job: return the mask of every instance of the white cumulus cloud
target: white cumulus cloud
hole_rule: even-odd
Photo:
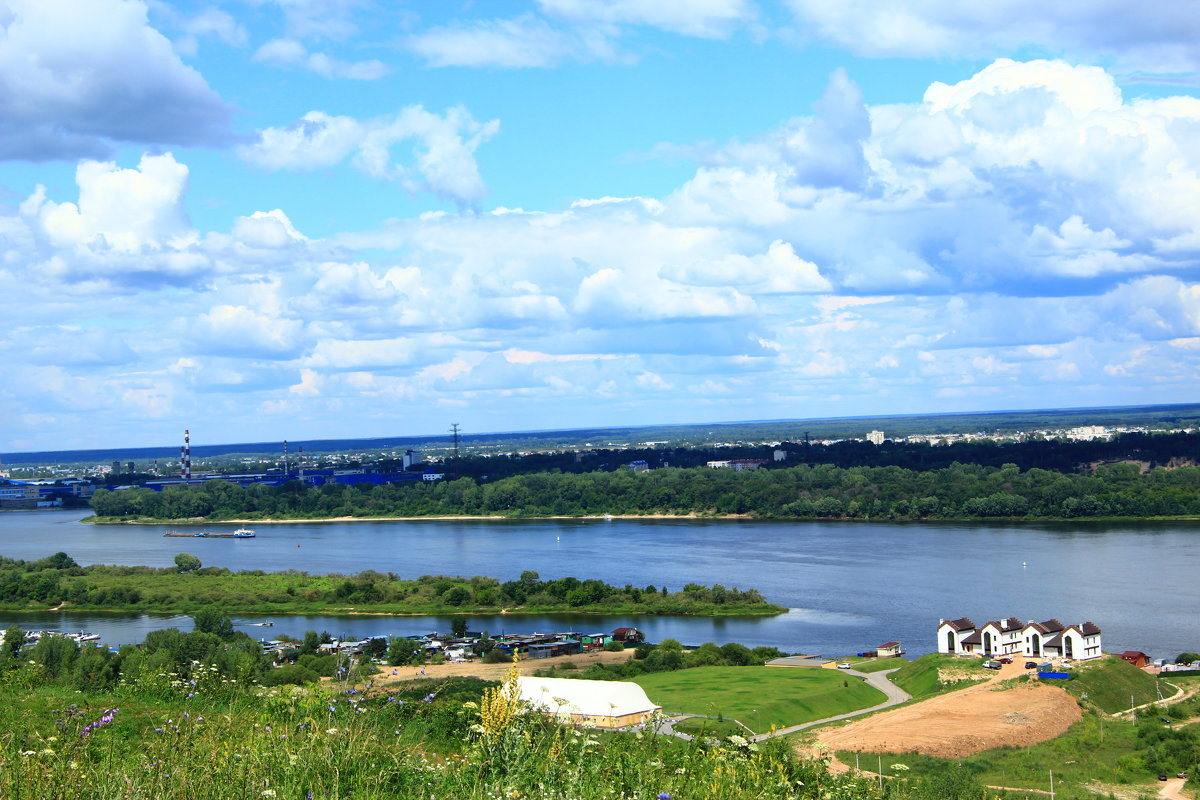
[[[193,145],[221,145],[231,142],[230,110],[195,69],[183,64],[167,39],[148,24],[146,5],[138,0],[3,0],[0,4],[0,159],[42,160],[106,156],[117,142]]]
[[[333,116],[321,111],[311,111],[290,126],[261,130],[258,143],[238,147],[238,154],[245,160],[268,169],[314,169],[332,166],[348,158],[359,169],[374,178],[396,180],[411,191],[426,191],[465,206],[476,206],[487,193],[474,154],[478,147],[499,132],[499,120],[478,123],[464,107],[454,107],[439,115],[418,106],[409,106],[396,114],[362,121],[347,116]],[[413,142],[410,164],[397,163],[391,150],[401,142]]]

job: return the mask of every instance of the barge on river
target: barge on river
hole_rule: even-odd
[[[163,537],[211,538],[233,538],[237,539],[256,538],[256,533],[251,529],[241,528],[231,533],[227,532],[210,532],[204,531],[193,533],[170,531],[164,533]]]

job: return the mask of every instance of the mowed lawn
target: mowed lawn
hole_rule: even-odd
[[[649,699],[669,713],[688,713],[737,719],[755,732],[767,732],[773,727],[784,727],[824,718],[872,706],[885,701],[885,695],[859,679],[831,669],[787,667],[702,667],[678,671],[649,674],[634,680],[646,690]]]

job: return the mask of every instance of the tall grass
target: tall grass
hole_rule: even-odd
[[[482,800],[501,798],[577,798],[584,800],[627,798],[763,798],[872,797],[870,783],[826,775],[823,762],[798,760],[783,741],[753,745],[739,739],[686,742],[645,731],[614,734],[565,726],[520,707],[510,681],[481,693],[478,683],[423,683],[396,695],[336,682],[319,688],[245,688],[226,682],[194,686],[166,674],[139,680],[106,695],[90,695],[38,684],[21,668],[0,674],[0,704],[7,710],[0,734],[0,796],[9,800],[148,798],[418,798]]]

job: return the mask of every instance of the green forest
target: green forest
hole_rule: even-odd
[[[480,482],[472,478],[400,484],[309,487],[295,480],[278,487],[259,485],[246,488],[215,479],[199,487],[170,486],[161,492],[146,488],[97,491],[91,503],[99,521],[281,519],[456,516],[537,517],[599,515],[744,515],[767,519],[847,519],[924,520],[1134,518],[1200,516],[1200,467],[1156,468],[1143,473],[1134,463],[1104,465],[1089,473],[1064,473],[1041,469],[956,463],[940,469],[915,470],[898,467],[839,467],[825,463],[744,471],[704,468],[664,468],[647,472],[533,473]]]
[[[510,613],[547,613],[561,611],[649,614],[713,615],[778,614],[786,609],[766,602],[757,590],[688,584],[672,593],[665,587],[615,587],[598,580],[569,577],[543,581],[535,571],[524,571],[517,580],[502,582],[495,578],[477,576],[469,578],[426,575],[411,581],[369,570],[353,575],[312,575],[297,571],[266,573],[260,570],[232,572],[225,568],[203,567],[198,558],[184,552],[175,557],[175,568],[94,565],[83,567],[62,552],[33,562],[0,557],[0,609],[34,609],[69,604],[72,608],[114,610],[152,609],[156,612],[186,612],[214,606],[232,613],[334,613],[373,612],[425,614],[454,613],[495,613],[505,608]]]

